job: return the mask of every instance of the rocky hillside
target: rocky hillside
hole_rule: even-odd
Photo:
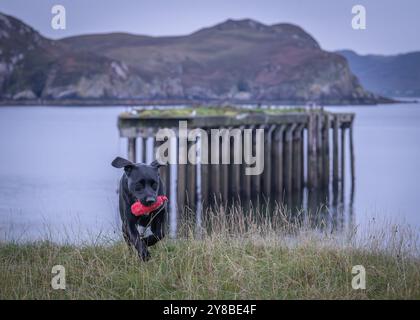
[[[346,57],[352,70],[360,80],[363,86],[367,89],[382,95],[398,97],[420,97],[420,52],[414,52],[403,54],[386,56],[382,55],[361,55],[349,50],[338,51],[338,53]]]
[[[105,57],[87,52],[76,52],[66,48],[58,42],[44,38],[36,31],[15,18],[0,14],[0,95],[2,99],[15,100],[51,99],[55,100],[76,98],[80,99],[116,97],[128,88],[127,82],[128,78],[126,67],[123,63],[109,59]]]
[[[203,29],[187,36],[169,37],[152,37],[118,33],[71,37],[56,41],[46,39],[34,30],[15,18],[0,14],[0,96],[1,100],[29,100],[40,99],[44,101],[129,101],[133,103],[144,101],[215,101],[304,103],[308,102],[331,103],[374,103],[385,100],[364,90],[349,69],[346,59],[337,54],[323,51],[315,40],[301,28],[288,24],[265,25],[252,20],[230,20],[212,27]]]

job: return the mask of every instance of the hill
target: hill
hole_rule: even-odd
[[[38,32],[17,19],[0,13],[0,96],[2,100],[20,100],[67,101],[75,100],[104,102],[109,101],[130,101],[134,103],[149,101],[169,102],[174,101],[264,102],[299,103],[316,102],[326,104],[351,104],[383,102],[387,100],[364,90],[350,70],[345,58],[338,54],[324,51],[314,39],[300,27],[289,24],[266,25],[249,19],[239,20],[229,20],[211,27],[205,28],[186,36],[156,37],[118,33],[77,36],[54,41],[41,36]]]
[[[420,97],[420,52],[414,52],[389,56],[379,55],[361,55],[349,50],[337,51],[348,60],[351,69],[359,79],[362,85],[367,89],[378,94],[393,97]]]

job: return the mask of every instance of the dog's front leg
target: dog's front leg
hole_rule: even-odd
[[[126,236],[130,242],[136,249],[140,258],[144,261],[146,261],[150,258],[150,254],[144,241],[140,236],[135,224],[130,224],[125,228]]]
[[[145,238],[144,239],[146,245],[148,246],[152,246],[165,237],[165,231],[164,233],[165,223],[165,216],[166,210],[164,211],[159,212],[152,222],[151,229],[151,230],[153,234]]]

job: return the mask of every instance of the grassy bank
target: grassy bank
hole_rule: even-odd
[[[0,245],[0,299],[295,299],[420,299],[420,261],[413,253],[413,247],[398,235],[385,233],[386,239],[392,239],[393,243],[376,237],[375,241],[358,245],[351,241],[338,242],[326,233],[313,233],[296,229],[275,227],[272,219],[257,223],[254,219],[241,218],[235,219],[214,219],[199,237],[187,237],[177,240],[165,240],[151,249],[152,259],[146,263],[140,263],[136,255],[122,241],[78,246],[56,245],[47,241],[27,244],[5,243]],[[66,268],[67,290],[52,290],[51,285],[51,267],[60,264]],[[366,290],[354,290],[351,285],[352,277],[351,269],[355,265],[363,265],[366,270]],[[387,242],[386,249],[374,244]],[[287,240],[292,234],[294,241]]]
[[[169,118],[174,117],[190,117],[195,116],[199,117],[218,116],[225,116],[229,117],[236,116],[242,113],[259,114],[280,115],[280,114],[304,112],[307,110],[303,107],[290,106],[281,108],[272,108],[267,106],[264,108],[245,108],[236,106],[207,106],[203,105],[201,106],[196,106],[192,107],[190,106],[182,108],[169,108],[141,109],[141,108],[133,110],[129,115],[135,114],[142,118],[157,117]]]

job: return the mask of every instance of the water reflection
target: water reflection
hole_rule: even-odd
[[[286,225],[298,227],[303,225],[319,232],[325,232],[338,235],[344,235],[348,231],[352,231],[354,227],[353,204],[354,200],[355,188],[354,183],[350,183],[350,187],[347,191],[344,182],[332,183],[329,188],[309,189],[305,187],[290,193],[284,192],[282,195],[269,199],[260,194],[245,198],[238,196],[227,201],[223,201],[222,194],[215,195],[207,201],[207,205],[203,206],[202,195],[197,196],[199,203],[195,206],[196,210],[192,210],[190,206],[187,205],[182,212],[178,211],[173,207],[170,211],[169,227],[171,231],[171,237],[179,236],[179,231],[177,226],[194,225],[196,230],[200,230],[203,226],[202,221],[207,219],[214,214],[221,214],[226,215],[235,212],[244,215],[253,215],[256,217],[262,216],[270,218],[272,216],[280,213],[282,216],[282,222]],[[173,170],[177,167],[173,165]],[[173,192],[176,190],[174,185]]]

